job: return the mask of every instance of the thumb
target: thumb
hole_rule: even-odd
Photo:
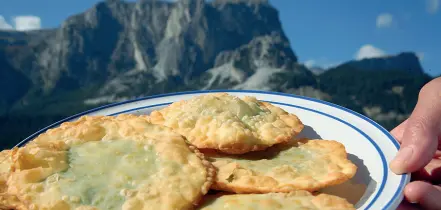
[[[401,140],[401,147],[396,157],[390,164],[390,168],[394,173],[398,174],[414,172],[424,167],[433,158],[438,146],[438,134],[440,133],[441,115],[441,77],[440,77],[429,82],[421,89],[416,107],[415,108],[405,125],[404,131]]]

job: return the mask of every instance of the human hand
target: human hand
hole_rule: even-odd
[[[404,192],[405,199],[398,209],[400,210],[427,209],[441,209],[441,170],[441,96],[441,76],[424,85],[420,92],[417,104],[410,117],[390,132],[400,142],[401,147],[395,159],[390,164],[390,168],[395,174],[412,173],[412,181],[405,187]]]

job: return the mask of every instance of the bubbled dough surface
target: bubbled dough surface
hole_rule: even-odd
[[[277,143],[286,142],[296,135],[303,129],[303,125],[298,117],[268,103],[259,101],[253,97],[247,97],[241,98],[230,95],[226,93],[216,93],[197,96],[187,100],[176,102],[165,108],[157,111],[153,111],[150,116],[153,123],[161,124],[172,128],[181,134],[187,137],[190,142],[199,148],[204,148],[217,149],[229,154],[242,154],[251,151],[255,151],[262,150]]]
[[[0,193],[4,192],[6,188],[6,182],[9,171],[11,164],[10,156],[11,150],[4,150],[0,152]]]
[[[202,155],[196,151],[192,151],[181,136],[164,127],[150,124],[146,118],[129,115],[122,115],[117,117],[82,117],[77,121],[63,124],[58,128],[50,130],[18,150],[13,157],[13,171],[8,180],[8,192],[16,195],[31,209],[141,209],[188,209],[208,191],[210,184],[210,164],[201,159]]]
[[[350,210],[355,210],[352,204],[341,198],[335,196],[323,194],[316,196],[311,195],[309,192],[303,191],[295,191],[297,192],[285,193],[253,194],[238,194],[215,196],[209,196],[199,210],[265,210],[271,209],[278,210]]]
[[[4,150],[0,152],[0,209],[26,210],[25,206],[20,202],[16,196],[11,194],[7,193],[7,180],[9,176],[11,166],[12,162],[11,159],[11,155],[15,150],[16,149],[12,150]]]
[[[343,145],[339,142],[327,140],[300,140],[274,146],[263,152],[257,152],[241,155],[232,155],[228,156],[217,153],[206,153],[206,156],[218,170],[216,179],[212,188],[222,190],[239,193],[249,193],[288,192],[295,190],[303,190],[314,191],[328,186],[342,183],[350,179],[355,175],[357,167],[351,161],[347,159],[347,154]]]

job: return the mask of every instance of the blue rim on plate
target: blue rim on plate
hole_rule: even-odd
[[[206,93],[221,92],[227,92],[254,93],[283,96],[302,99],[323,104],[342,110],[359,117],[371,124],[384,133],[398,150],[400,146],[398,142],[387,130],[377,123],[369,118],[361,114],[341,106],[332,103],[309,97],[277,92],[253,90],[205,90],[203,91],[189,91],[173,93],[162,94],[144,97],[106,105],[89,110],[69,117],[54,123],[38,131],[17,144],[16,146],[18,147],[22,146],[47,130],[56,127],[63,123],[87,114],[111,107],[118,106],[124,104],[151,99],[171,96]],[[352,128],[369,140],[371,144],[373,144],[380,156],[383,163],[383,172],[384,176],[380,186],[379,190],[375,196],[365,209],[369,209],[375,202],[381,194],[386,183],[388,172],[387,164],[384,155],[375,142],[367,135],[359,129],[345,121],[334,116],[312,109],[296,105],[277,102],[267,101],[276,104],[298,108],[326,116],[345,124]],[[397,190],[394,194],[392,198],[382,209],[388,209],[404,189],[406,180],[410,179],[410,174],[402,174],[400,184]],[[111,114],[112,115],[116,115],[124,113],[158,106],[163,106],[171,103],[162,103],[158,104],[140,107]]]

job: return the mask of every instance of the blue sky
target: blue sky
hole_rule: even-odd
[[[301,61],[309,65],[316,65],[324,67],[335,65],[353,59],[394,54],[404,51],[415,51],[419,56],[425,71],[432,75],[441,75],[441,0],[373,0],[365,1],[343,0],[270,0],[271,4],[275,6],[279,11],[284,30],[290,40],[292,46]],[[8,27],[23,30],[40,27],[45,28],[57,27],[69,16],[85,11],[98,1],[94,0],[71,0],[67,1],[53,0],[16,0],[12,1],[1,1],[0,6],[0,28]]]

